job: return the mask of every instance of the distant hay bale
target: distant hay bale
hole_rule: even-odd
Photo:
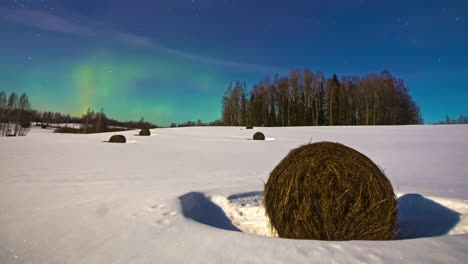
[[[391,184],[380,168],[364,155],[357,151],[341,144],[329,142],[321,142],[302,146],[293,150],[274,168],[265,186],[264,197],[264,206],[272,228],[282,238],[326,240],[389,240],[394,239],[397,213],[397,204]]]
[[[265,136],[264,134],[260,132],[256,132],[253,137],[253,140],[265,140]]]
[[[253,129],[253,126],[252,125],[248,125],[247,124],[246,129]]]
[[[113,135],[109,140],[110,143],[126,143],[126,139],[125,136],[121,135]]]
[[[143,128],[139,133],[140,136],[150,136],[151,134],[150,130],[147,128]]]

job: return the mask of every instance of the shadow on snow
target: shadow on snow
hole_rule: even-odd
[[[241,231],[233,225],[230,219],[226,216],[224,212],[220,207],[215,204],[203,194],[198,192],[192,192],[179,197],[181,202],[182,210],[183,215],[188,218],[192,219],[196,221],[210,226],[227,230],[236,231]]]
[[[406,239],[441,236],[448,234],[451,229],[455,227],[460,220],[460,214],[436,202],[426,198],[419,194],[407,194],[398,198],[398,220],[397,227],[399,230],[395,239]]]

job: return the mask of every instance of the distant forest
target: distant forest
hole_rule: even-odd
[[[8,96],[4,91],[0,91],[0,136],[23,136],[27,134],[31,125],[32,115],[31,105],[28,97],[24,92],[20,97],[14,91]]]
[[[462,115],[459,116],[458,119],[451,119],[447,114],[445,121],[441,121],[435,124],[468,124],[468,116]]]
[[[34,110],[26,93],[19,96],[13,91],[8,97],[4,91],[0,91],[0,136],[25,136],[29,131],[32,124],[45,128],[49,127],[56,128],[56,132],[61,133],[95,133],[117,131],[128,129],[153,128],[158,127],[150,122],[145,122],[143,117],[138,121],[131,121],[123,122],[108,118],[102,108],[100,112],[96,112],[88,108],[87,112],[80,117],[73,116],[56,112]],[[70,124],[80,124],[83,125],[79,128],[73,126]]]
[[[380,74],[368,74],[362,77],[354,76],[343,76],[339,79],[336,74],[330,78],[326,78],[323,73],[306,70],[296,70],[284,77],[266,77],[248,90],[246,84],[239,81],[229,84],[222,99],[222,120],[218,120],[208,123],[190,121],[180,124],[172,123],[170,127],[203,126],[244,126],[248,125],[259,126],[325,126],[348,125],[395,125],[422,124],[423,122],[418,105],[414,101],[403,81],[394,77],[390,72],[385,71]],[[83,124],[80,128],[68,126],[59,128],[56,132],[69,133],[95,133],[113,131],[124,128],[154,128],[158,126],[143,120],[122,122],[107,118],[102,108],[100,112],[95,112],[89,108],[86,113],[80,117],[76,117],[63,113],[33,110],[28,97],[25,93],[19,96],[13,91],[9,96],[4,92],[0,90],[0,136],[22,136],[27,134],[33,122],[42,127],[54,126],[54,124]],[[468,123],[467,116],[462,116],[454,122],[448,116],[446,121],[438,124]]]
[[[266,77],[248,91],[245,83],[238,81],[234,84],[230,82],[222,99],[222,121],[225,126],[244,126],[248,125],[261,126],[317,126],[356,125],[396,125],[419,124],[423,123],[419,107],[412,98],[402,80],[395,78],[389,71],[384,71],[380,74],[368,74],[362,77],[356,76],[343,76],[339,79],[336,74],[330,78],[326,78],[323,73],[306,70],[297,70],[284,77]]]

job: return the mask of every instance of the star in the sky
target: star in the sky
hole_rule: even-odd
[[[14,0],[14,5],[15,3],[16,7],[20,8],[24,8],[25,6],[24,1],[20,0]]]

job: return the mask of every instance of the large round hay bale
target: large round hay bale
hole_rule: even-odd
[[[150,136],[151,134],[150,130],[147,128],[143,128],[139,133],[140,136]]]
[[[293,150],[274,168],[265,186],[264,197],[264,205],[271,226],[280,237],[298,239],[335,240],[387,240],[394,239],[397,213],[397,205],[392,186],[380,168],[364,155],[357,151],[341,144],[329,142],[322,142],[305,145]]]
[[[253,129],[253,126],[252,125],[248,125],[247,124],[246,129]]]
[[[126,139],[125,136],[121,135],[113,135],[109,140],[110,143],[126,143]]]
[[[259,132],[255,133],[253,136],[253,140],[265,140],[265,135],[263,133]]]

